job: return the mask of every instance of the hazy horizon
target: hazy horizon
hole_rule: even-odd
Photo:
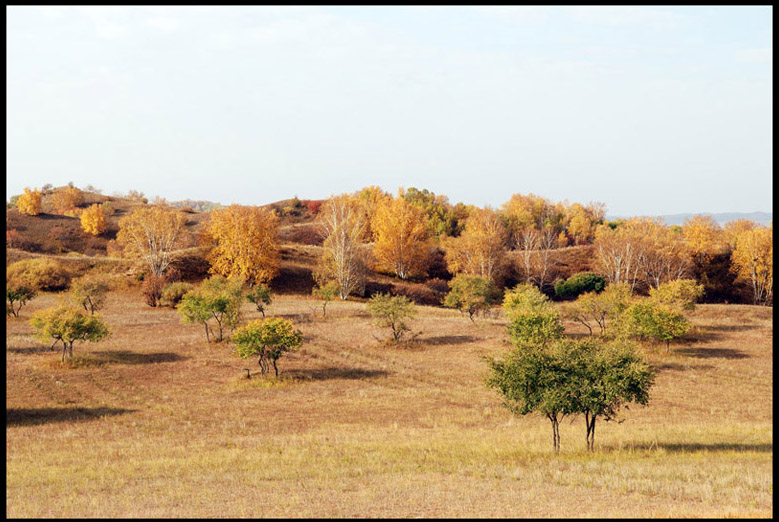
[[[498,207],[515,193],[533,193],[555,201],[604,202],[610,215],[772,212],[772,7],[651,7],[423,7],[9,6],[7,12],[7,196],[20,193],[25,186],[95,185],[108,194],[133,189],[172,200],[207,200],[221,203],[262,204],[289,198],[318,199],[376,184],[394,194],[399,186],[424,188],[457,202]]]

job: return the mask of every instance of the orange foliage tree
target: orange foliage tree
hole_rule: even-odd
[[[211,265],[210,272],[227,277],[239,276],[251,285],[268,283],[278,273],[281,259],[278,237],[279,218],[274,211],[255,206],[243,206],[235,204],[227,207],[212,211],[209,222],[206,228],[206,233],[215,244],[207,257]]]
[[[147,262],[152,273],[156,276],[161,276],[170,264],[171,254],[182,231],[186,218],[182,213],[175,210],[158,206],[136,208],[131,214],[119,220],[119,231],[117,235],[117,242],[124,246],[125,254],[131,256],[139,256]]]
[[[404,280],[413,275],[426,275],[430,254],[428,240],[426,216],[421,209],[407,202],[401,196],[394,199],[385,198],[379,202],[375,211],[371,228],[373,232],[375,241],[373,251],[379,269],[393,271],[399,278]]]
[[[103,205],[99,204],[94,204],[82,211],[81,218],[81,225],[84,232],[95,235],[99,235],[106,231],[106,214]]]
[[[19,195],[17,202],[17,207],[20,212],[30,215],[37,215],[41,212],[42,200],[42,194],[37,188],[31,191],[28,186],[24,190],[23,194]]]
[[[446,250],[445,257],[449,270],[453,273],[463,273],[485,277],[494,282],[501,276],[505,261],[505,246],[507,238],[507,231],[502,218],[493,210],[489,208],[474,208],[466,220],[465,229],[458,238],[447,238],[442,242]]]

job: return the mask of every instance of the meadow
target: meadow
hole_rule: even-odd
[[[769,517],[773,517],[772,432],[772,308],[744,305],[701,304],[690,316],[696,328],[667,355],[663,346],[646,356],[658,373],[648,406],[623,411],[624,422],[599,423],[594,454],[586,452],[584,419],[565,419],[561,425],[562,453],[553,454],[550,422],[539,416],[513,416],[502,406],[499,394],[483,386],[488,369],[483,357],[501,355],[510,348],[502,314],[472,322],[454,310],[419,305],[419,315],[408,324],[418,336],[412,348],[388,347],[382,342],[389,334],[374,325],[361,301],[331,302],[323,320],[319,301],[296,295],[277,295],[267,314],[292,319],[305,336],[301,349],[280,359],[280,378],[260,376],[257,361],[237,358],[230,343],[208,344],[201,326],[181,324],[175,309],[149,309],[136,289],[110,293],[103,314],[112,332],[111,339],[97,344],[76,343],[73,364],[62,366],[58,354],[32,335],[29,319],[35,311],[56,304],[56,294],[41,294],[7,322],[7,501],[7,517]],[[584,328],[565,322],[567,335],[585,335]],[[243,306],[246,320],[260,316],[248,303]]]

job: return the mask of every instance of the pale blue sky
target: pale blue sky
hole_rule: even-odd
[[[772,211],[772,7],[132,7],[7,7],[7,192],[20,193],[25,186],[91,184],[109,193],[134,189],[173,200],[186,198],[259,205],[295,195],[312,199],[376,184],[394,193],[399,186],[426,188],[458,202],[498,206],[515,193],[534,193],[554,200],[603,201],[611,215]]]

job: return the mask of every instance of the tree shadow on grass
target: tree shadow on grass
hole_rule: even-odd
[[[54,422],[78,422],[98,419],[107,416],[112,416],[135,412],[137,410],[118,408],[110,408],[106,407],[94,408],[88,408],[79,407],[75,408],[7,408],[7,426],[39,425]]]
[[[659,371],[674,370],[678,371],[701,370],[705,370],[713,368],[713,365],[703,364],[693,364],[671,363],[663,363],[659,364],[653,364],[652,367],[655,370]]]
[[[385,376],[389,375],[389,372],[382,370],[369,370],[354,368],[344,368],[330,367],[323,368],[300,370],[286,370],[281,374],[286,378],[298,380],[309,380],[318,381],[339,379],[356,380],[366,379]]]
[[[58,345],[52,350],[50,346],[35,346],[16,348],[7,348],[8,353],[9,352],[21,354],[33,353],[54,352],[61,351],[61,345]]]
[[[689,356],[699,358],[712,358],[735,359],[740,359],[749,358],[749,355],[739,350],[723,348],[708,348],[693,347],[689,348],[678,348],[673,350],[676,354]]]
[[[158,353],[137,353],[124,350],[118,351],[97,351],[90,354],[96,361],[103,363],[110,363],[129,364],[133,365],[171,362],[175,362],[185,360],[190,358],[173,353],[166,352]]]
[[[477,338],[469,335],[446,335],[444,336],[437,336],[418,339],[418,342],[424,343],[430,345],[446,345],[463,344],[477,341]]]
[[[631,450],[663,450],[669,453],[687,453],[710,452],[749,452],[770,453],[774,450],[772,443],[688,443],[640,442],[618,447],[611,445],[602,447],[602,449],[609,452]]]

